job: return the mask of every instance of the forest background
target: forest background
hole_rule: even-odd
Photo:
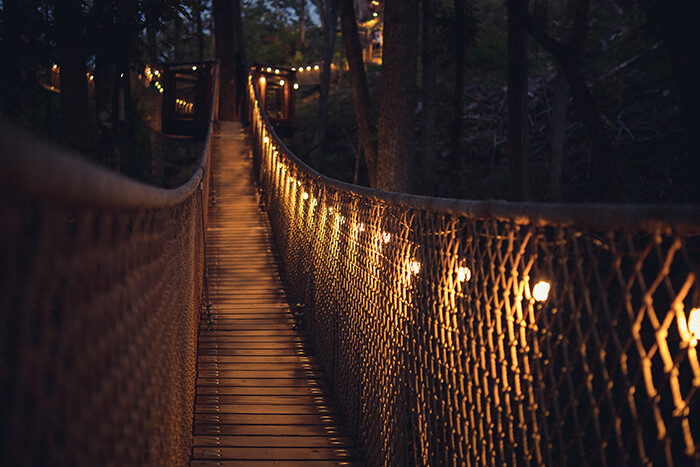
[[[423,0],[419,2],[340,0],[2,0],[0,30],[3,68],[0,74],[0,115],[44,137],[71,147],[96,162],[148,182],[176,184],[184,179],[197,147],[181,142],[169,147],[167,180],[158,180],[153,171],[153,121],[158,119],[158,89],[134,85],[128,77],[167,63],[215,59],[216,19],[242,35],[245,62],[284,67],[320,65],[314,77],[301,79],[297,95],[295,133],[284,141],[298,156],[322,172],[339,179],[392,190],[459,198],[584,202],[697,203],[700,191],[696,179],[699,152],[692,136],[697,133],[698,53],[686,1],[634,0]],[[59,63],[62,76],[60,95],[38,84]],[[365,71],[365,106],[358,105],[358,67]],[[360,65],[351,41],[362,48]],[[83,91],[93,79],[93,94]]]

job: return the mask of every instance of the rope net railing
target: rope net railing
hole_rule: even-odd
[[[153,188],[96,167],[33,140],[12,127],[0,127],[1,168],[0,175],[0,415],[0,465],[38,465],[187,465],[191,446],[198,329],[202,302],[204,265],[203,224],[206,220],[210,146],[207,142],[198,168],[189,182],[174,191]]]
[[[695,207],[547,205],[458,201],[396,194],[349,185],[323,176],[301,163],[278,139],[262,113],[251,80],[249,112],[257,173],[289,291],[331,385],[347,424],[370,465],[687,465],[700,464],[700,369],[697,342],[700,337],[700,211]]]

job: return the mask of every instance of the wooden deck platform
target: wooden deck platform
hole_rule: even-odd
[[[268,465],[293,466],[360,465],[350,439],[344,436],[321,374],[309,353],[304,339],[294,330],[292,317],[284,296],[271,251],[265,216],[258,207],[252,173],[252,160],[242,127],[236,123],[218,123],[212,140],[213,186],[217,202],[210,212],[207,230],[207,255],[214,326],[209,331],[205,322],[200,330],[195,422],[191,466]]]

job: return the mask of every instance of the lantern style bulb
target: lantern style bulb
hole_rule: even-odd
[[[534,287],[532,293],[534,299],[539,302],[543,302],[547,300],[550,289],[551,286],[549,282],[545,281],[539,281]]]
[[[692,339],[696,342],[700,339],[700,308],[696,307],[691,310],[688,320],[688,330],[690,334]]]
[[[461,282],[468,282],[471,278],[471,269],[465,266],[461,266],[463,267],[459,267],[457,272],[458,274],[458,280]]]

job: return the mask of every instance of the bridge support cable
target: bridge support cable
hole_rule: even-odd
[[[452,200],[391,193],[347,184],[325,177],[302,163],[277,137],[259,104],[256,88],[250,85],[248,110],[254,149],[256,175],[261,186],[290,299],[300,304],[302,322],[351,432],[369,463],[391,465],[509,465],[622,464],[696,465],[700,463],[700,368],[697,343],[700,336],[700,208],[693,206],[552,205]]]
[[[207,216],[197,198],[198,187],[208,188],[208,142],[192,179],[175,190],[164,190],[144,185],[87,163],[50,146],[33,141],[33,137],[14,128],[0,126],[0,146],[3,169],[0,173],[0,415],[0,465],[186,465],[190,455],[196,373],[197,332],[199,327],[204,258],[203,237],[197,225]]]

